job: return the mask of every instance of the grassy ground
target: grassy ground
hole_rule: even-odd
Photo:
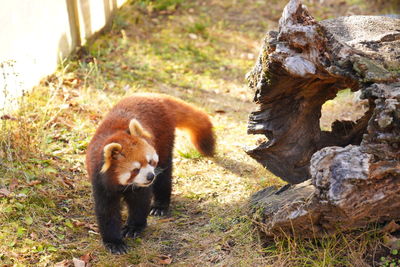
[[[282,181],[261,167],[243,152],[243,146],[254,144],[258,137],[246,135],[247,116],[254,107],[251,101],[252,93],[246,86],[244,75],[254,64],[262,38],[267,30],[275,28],[285,1],[233,0],[209,0],[199,1],[165,0],[156,1],[143,0],[128,3],[116,15],[111,29],[72,58],[62,63],[58,72],[46,79],[28,95],[21,98],[21,108],[15,113],[1,119],[0,152],[0,266],[70,266],[74,257],[95,266],[158,266],[164,264],[181,266],[362,266],[371,263],[390,264],[396,256],[381,247],[382,236],[376,228],[321,240],[301,241],[288,238],[266,243],[258,237],[247,214],[247,200],[251,194],[269,185],[283,185]],[[175,152],[174,187],[171,216],[162,218],[150,218],[149,226],[140,239],[128,241],[132,251],[122,256],[112,256],[103,249],[95,222],[90,184],[87,180],[84,164],[85,149],[100,120],[113,104],[123,97],[139,91],[161,92],[177,96],[206,110],[212,118],[218,140],[218,150],[215,158],[201,158],[183,134],[178,133]],[[349,14],[384,12],[355,0],[341,1],[325,1],[322,9],[319,1],[306,1],[314,15],[319,19]],[[341,109],[343,96],[325,105],[328,114],[347,114]],[[321,120],[321,128],[329,128],[330,115]],[[387,254],[385,259],[379,259],[383,252]]]

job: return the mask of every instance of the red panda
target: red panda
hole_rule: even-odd
[[[146,227],[148,215],[164,215],[168,210],[170,203],[172,184],[171,180],[172,170],[172,157],[175,133],[175,127],[189,131],[192,142],[200,153],[206,156],[213,156],[215,147],[215,141],[211,121],[206,113],[176,98],[160,94],[142,93],[127,97],[114,106],[102,121],[88,146],[86,157],[86,163],[88,174],[92,184],[96,215],[102,240],[105,246],[111,253],[120,254],[128,252],[122,237],[134,237]],[[121,229],[121,202],[122,198],[128,205],[128,218],[125,226]]]

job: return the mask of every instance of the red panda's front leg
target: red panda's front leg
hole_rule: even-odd
[[[147,218],[149,214],[150,209],[151,197],[151,187],[143,187],[141,188],[137,188],[133,190],[127,190],[122,194],[124,194],[124,198],[128,206],[129,216],[128,214],[127,224],[123,228],[122,233],[123,237],[128,237],[135,238],[144,230],[147,225]]]
[[[95,212],[97,219],[100,232],[104,245],[111,253],[116,254],[122,254],[127,253],[128,248],[122,239],[121,228],[121,222],[120,203],[121,197],[118,193],[108,192],[98,185],[94,187]]]

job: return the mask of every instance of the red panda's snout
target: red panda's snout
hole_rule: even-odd
[[[148,181],[151,182],[153,181],[155,177],[155,173],[148,173],[146,178],[147,178]]]

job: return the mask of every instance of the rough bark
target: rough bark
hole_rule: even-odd
[[[252,134],[264,134],[269,140],[246,152],[275,174],[293,185],[285,191],[275,191],[272,187],[256,193],[252,199],[254,218],[259,221],[262,229],[267,235],[296,232],[304,236],[314,236],[363,226],[370,222],[400,218],[400,20],[382,16],[352,16],[316,22],[299,0],[291,0],[285,8],[280,21],[279,30],[270,32],[266,38],[256,65],[248,75],[249,86],[255,91],[255,100],[259,109],[250,114],[248,132]],[[361,98],[369,99],[369,109],[362,118],[355,122],[335,121],[332,126],[332,131],[321,131],[319,124],[322,104],[335,97],[338,91],[347,88],[361,91]]]

